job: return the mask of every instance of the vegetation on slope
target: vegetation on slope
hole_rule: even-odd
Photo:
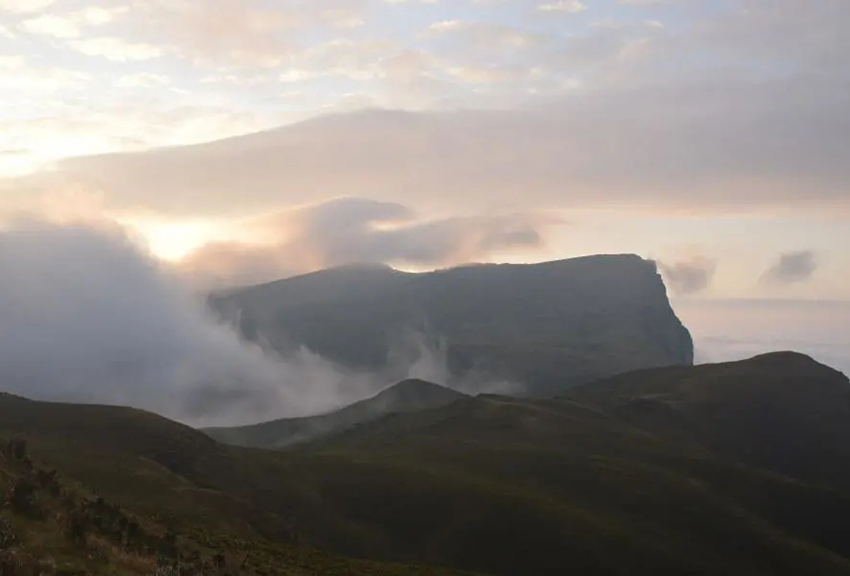
[[[346,558],[297,543],[297,536],[268,540],[247,529],[238,518],[231,525],[223,515],[234,512],[223,495],[211,495],[204,501],[193,496],[186,480],[172,475],[171,480],[137,478],[157,473],[157,465],[148,466],[126,454],[123,460],[117,453],[83,448],[71,457],[89,471],[100,470],[95,483],[109,487],[123,495],[128,507],[122,507],[31,457],[26,440],[0,441],[0,575],[5,576],[170,576],[174,575],[195,576],[327,575],[388,576],[417,575],[461,576],[460,572],[400,564],[386,564]],[[145,424],[157,424],[158,418],[119,409],[114,423],[134,414],[140,431],[151,432],[151,438],[162,441],[162,430]],[[89,416],[107,415],[114,409],[76,406]],[[120,435],[107,441],[113,447],[130,439]],[[159,487],[174,492],[161,500],[154,491]],[[92,446],[98,443],[83,433],[82,444]],[[19,405],[23,400],[6,396],[2,400]],[[189,447],[178,436],[173,437],[183,450]],[[190,499],[178,507],[181,491]],[[181,427],[158,421],[173,432]],[[111,477],[106,470],[117,466]],[[85,457],[101,460],[84,462]],[[244,507],[235,513],[246,514]]]
[[[616,377],[571,391],[569,397],[579,402],[595,404],[636,425],[670,436],[687,436],[693,441],[709,446],[716,452],[745,463],[846,490],[850,485],[850,387],[846,376],[803,355],[789,352],[765,354],[747,361],[701,366],[697,371],[671,367],[642,371]]]
[[[64,475],[86,485],[133,516],[201,542],[210,537],[260,551],[264,559],[320,549],[343,555],[499,575],[559,575],[569,571],[590,575],[745,575],[850,574],[850,546],[845,537],[850,516],[850,487],[837,468],[821,467],[829,482],[810,479],[787,468],[724,449],[707,430],[765,415],[748,412],[794,390],[793,401],[770,417],[784,418],[790,427],[817,422],[793,411],[794,404],[808,411],[819,398],[835,405],[835,419],[824,419],[824,432],[850,425],[850,407],[837,401],[848,386],[844,376],[797,355],[778,355],[730,365],[684,368],[678,374],[674,388],[681,400],[637,415],[630,405],[671,389],[663,380],[639,373],[555,400],[516,399],[493,396],[465,398],[436,409],[390,415],[290,451],[269,451],[222,446],[203,434],[155,416],[128,409],[47,404],[10,397],[0,398],[0,434],[27,436],[35,459],[51,463]],[[778,436],[776,449],[793,450],[798,440],[788,434]],[[313,551],[317,559],[337,557]]]

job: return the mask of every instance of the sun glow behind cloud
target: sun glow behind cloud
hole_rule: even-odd
[[[210,242],[221,242],[231,240],[233,235],[226,223],[218,221],[204,220],[170,221],[154,217],[127,217],[119,219],[120,223],[141,236],[154,256],[166,262],[177,263],[181,260]]]

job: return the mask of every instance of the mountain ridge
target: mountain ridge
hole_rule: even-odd
[[[467,395],[433,383],[417,379],[408,379],[387,388],[373,396],[332,412],[307,417],[279,419],[246,426],[202,429],[205,434],[222,443],[260,448],[284,448],[340,433],[350,428],[370,422],[390,414],[437,408],[466,397]]]

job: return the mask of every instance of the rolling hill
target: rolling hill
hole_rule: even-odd
[[[808,443],[835,433],[842,439],[850,426],[850,405],[840,400],[850,387],[846,377],[803,356],[790,353],[771,355],[736,363],[637,372],[583,387],[557,399],[510,398],[490,395],[462,398],[438,408],[391,414],[290,450],[270,451],[220,445],[202,433],[151,414],[123,408],[50,404],[0,396],[0,436],[26,438],[34,461],[58,469],[61,476],[95,492],[142,523],[168,527],[185,541],[219,543],[253,553],[249,573],[268,571],[275,553],[282,556],[279,573],[310,574],[288,569],[285,559],[312,551],[318,562],[352,562],[353,570],[395,570],[399,564],[358,564],[343,557],[425,566],[426,573],[437,573],[438,568],[502,576],[559,575],[567,571],[589,575],[850,575],[850,545],[846,538],[850,513],[850,490],[841,449],[833,442],[820,449]],[[788,429],[765,446],[763,437],[740,437],[741,450],[725,443],[730,435],[751,433],[764,423]],[[817,476],[787,465],[795,454],[812,449],[809,459],[834,458],[832,463],[817,462]],[[764,458],[750,444],[784,456],[780,459]]]
[[[467,396],[461,393],[439,385],[419,380],[411,379],[399,383],[379,393],[373,397],[356,403],[334,412],[310,417],[283,419],[248,426],[225,428],[209,428],[202,430],[213,438],[226,444],[264,448],[282,448],[306,442],[344,431],[358,425],[373,421],[389,414],[417,411],[446,405]]]
[[[348,559],[305,546],[238,537],[213,530],[184,530],[164,509],[160,515],[135,514],[102,497],[88,488],[32,459],[25,440],[13,439],[0,442],[0,491],[4,496],[0,514],[0,574],[8,576],[142,576],[182,574],[186,576],[252,576],[267,575],[316,576],[320,575],[397,576],[420,575],[463,576],[458,571]]]
[[[792,476],[841,487],[850,487],[850,429],[847,418],[850,413],[850,387],[844,375],[801,354],[781,352],[759,356],[747,361],[701,366],[696,378],[694,371],[672,367],[641,371],[604,380],[571,391],[568,397],[580,402],[595,404],[636,425],[665,435],[687,437],[727,457]]]
[[[443,342],[449,371],[459,380],[480,375],[522,382],[532,395],[549,395],[578,384],[641,368],[692,364],[693,348],[690,335],[672,311],[655,264],[630,254],[588,257],[532,265],[479,265],[413,275],[375,266],[332,269],[211,297],[210,304],[224,317],[238,324],[247,339],[260,339],[282,352],[301,345],[346,366],[388,372],[389,381],[403,379],[417,346],[410,346],[410,334],[419,334],[436,349]]]

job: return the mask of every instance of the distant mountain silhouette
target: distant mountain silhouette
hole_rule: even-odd
[[[334,412],[317,416],[276,420],[249,426],[222,428],[208,428],[203,431],[216,440],[229,444],[265,448],[279,448],[301,443],[344,431],[357,425],[367,423],[389,414],[410,412],[443,406],[466,396],[466,395],[436,384],[420,380],[411,379],[399,383],[368,399],[356,403]]]
[[[454,375],[480,374],[523,382],[532,394],[549,395],[578,384],[640,368],[693,363],[692,339],[670,307],[663,283],[654,263],[632,255],[605,255],[529,265],[477,265],[421,274],[407,274],[384,267],[348,267],[328,270],[211,297],[211,304],[226,318],[238,323],[246,338],[264,340],[282,352],[300,344],[345,365],[376,370],[392,366],[393,354],[411,332],[423,333],[430,342],[444,341],[448,365]]]

